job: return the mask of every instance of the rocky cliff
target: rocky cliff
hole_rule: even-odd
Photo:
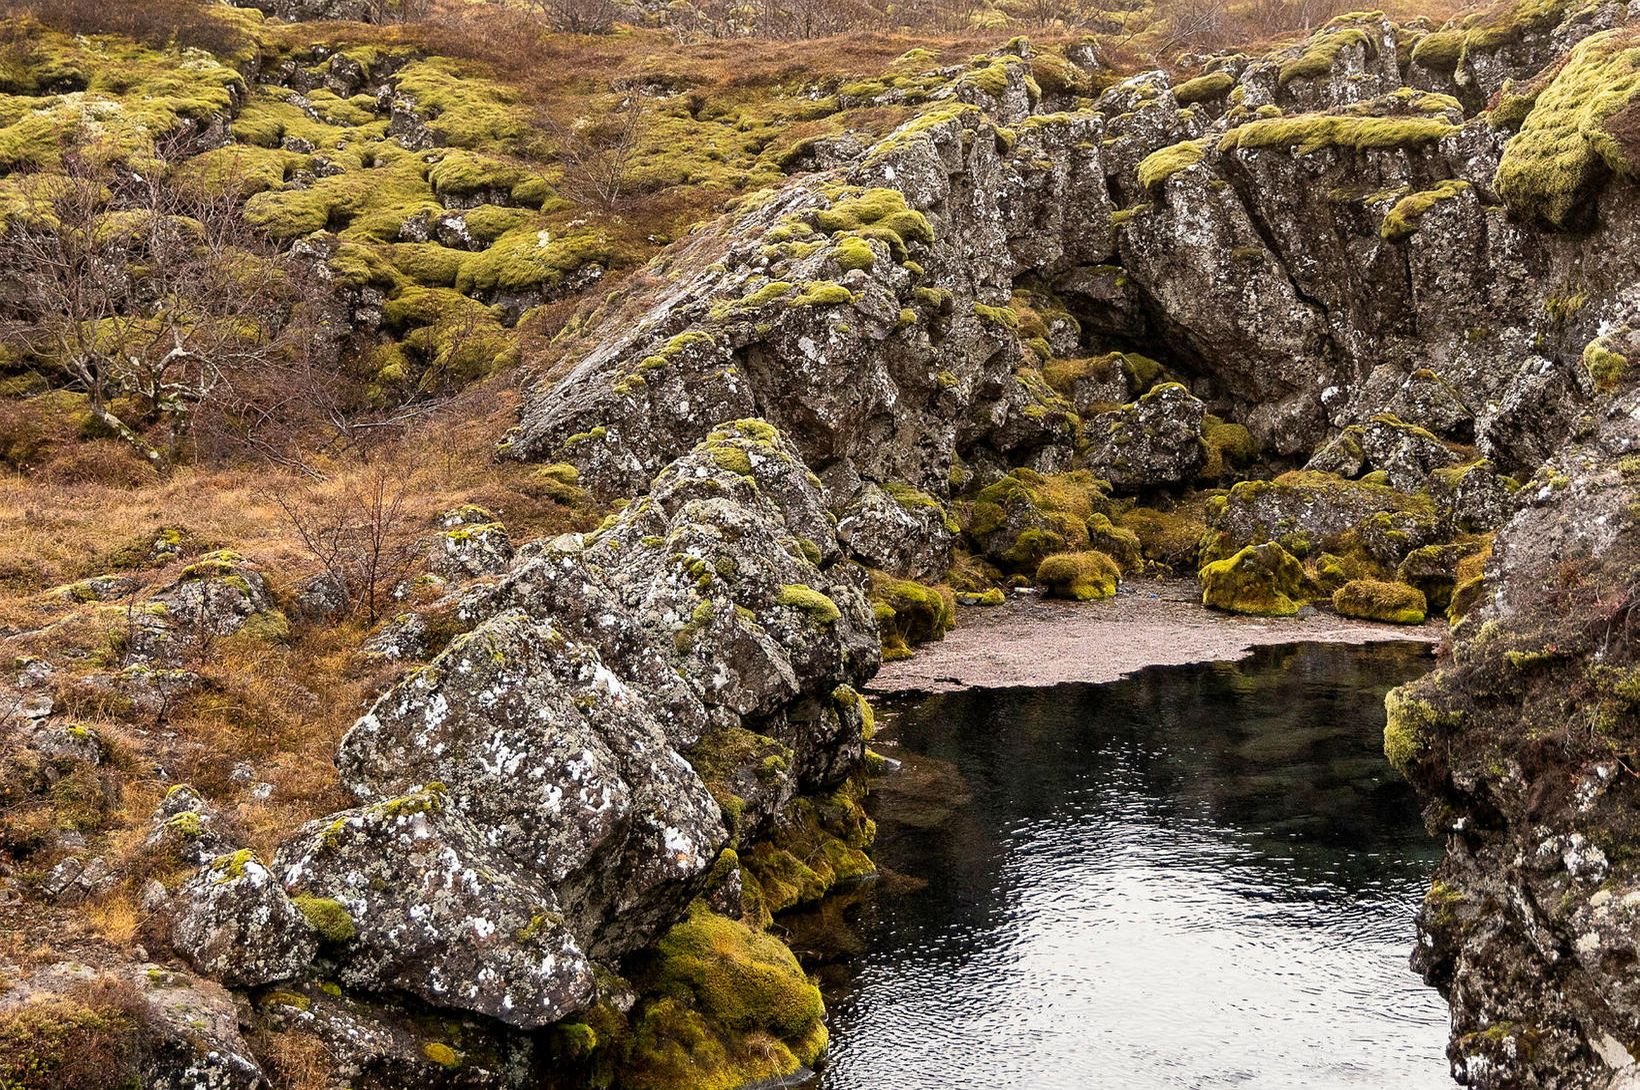
[[[831,131],[789,150],[785,179],[696,228],[533,351],[531,388],[498,453],[553,493],[596,497],[610,513],[599,528],[516,546],[489,511],[459,508],[441,518],[427,599],[371,632],[369,653],[409,667],[349,729],[335,756],[348,807],[300,827],[262,856],[243,847],[230,816],[185,786],[164,797],[143,847],[167,863],[143,887],[144,907],[196,977],[127,965],[125,976],[164,1009],[154,1070],[221,1086],[259,1086],[266,1077],[219,984],[246,998],[245,1027],[318,1039],[354,1086],[685,1085],[729,1089],[812,1065],[827,1043],[819,993],[767,926],[775,914],[870,873],[871,826],[858,803],[872,713],[858,691],[882,659],[950,627],[955,601],[981,606],[1014,585],[1090,599],[1141,570],[1199,571],[1208,605],[1270,615],[1326,599],[1341,612],[1409,623],[1443,611],[1458,624],[1440,670],[1392,698],[1388,755],[1424,792],[1450,851],[1424,909],[1418,965],[1453,1001],[1453,1071],[1473,1086],[1589,1087],[1626,1077],[1640,1033],[1630,922],[1631,545],[1635,342],[1640,47],[1624,4],[1520,1],[1435,29],[1353,14],[1270,56],[1218,55],[1190,75],[1056,80],[1029,44],[852,90],[864,108],[905,108],[910,118],[882,139]],[[510,132],[501,91],[464,102],[441,67],[355,50],[293,60],[284,85],[230,95],[245,133],[309,160],[291,126],[345,146],[356,137],[307,113],[344,91],[372,148],[358,171],[403,171],[403,192],[356,191],[328,157],[251,195],[258,223],[322,264],[361,327],[404,326],[403,364],[460,371],[436,321],[412,313],[431,291],[482,299],[486,337],[567,289],[588,234],[556,232],[537,181],[487,159],[480,180],[510,226],[481,244],[470,236],[441,110],[469,109]],[[286,615],[255,564],[221,550],[132,595],[116,666],[95,680],[125,701],[161,705],[205,683],[185,666],[190,645],[277,639]],[[36,795],[96,774],[109,754],[53,712],[50,661],[20,661],[11,698]],[[20,977],[9,1002],[43,1003],[84,983],[57,970]],[[416,265],[460,251],[433,289],[371,255]],[[103,880],[89,868],[53,872],[54,896],[81,896]],[[75,621],[106,620],[101,584],[75,592]],[[346,15],[345,5],[271,5],[280,14]]]

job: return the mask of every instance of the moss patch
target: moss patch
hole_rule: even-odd
[[[1609,174],[1633,178],[1640,148],[1627,144],[1605,126],[1607,121],[1634,101],[1640,90],[1640,32],[1629,28],[1593,35],[1575,46],[1554,78],[1537,97],[1518,134],[1505,145],[1495,178],[1496,189],[1513,212],[1565,227],[1589,208],[1595,187]]]
[[[1408,625],[1422,624],[1426,618],[1428,606],[1423,592],[1405,583],[1366,579],[1350,580],[1335,591],[1332,597],[1333,608],[1341,615],[1361,619]]]
[[[1036,579],[1049,596],[1085,601],[1109,597],[1115,594],[1120,574],[1117,564],[1103,552],[1091,551],[1052,554],[1043,560],[1037,570]]]
[[[1204,566],[1200,572],[1203,604],[1216,609],[1252,615],[1289,616],[1297,613],[1303,601],[1306,578],[1300,563],[1276,542],[1244,547],[1233,556]]]

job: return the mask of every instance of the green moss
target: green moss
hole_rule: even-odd
[[[991,325],[1013,330],[1017,330],[1019,326],[1019,320],[1017,315],[1011,307],[1001,307],[975,302],[973,306],[974,313],[983,321]]]
[[[1369,59],[1377,55],[1377,44],[1371,35],[1359,27],[1345,27],[1319,32],[1312,38],[1304,54],[1282,65],[1277,81],[1282,87],[1294,80],[1324,78],[1330,74],[1339,56],[1345,49],[1362,47]]]
[[[355,922],[345,906],[333,899],[304,895],[293,896],[293,902],[308,923],[324,941],[335,944],[344,943],[354,938],[357,933]]]
[[[932,226],[926,216],[910,208],[901,190],[888,188],[851,191],[828,208],[811,213],[814,227],[830,235],[851,232],[878,239],[888,243],[897,260],[904,260],[909,242],[932,243],[935,237]]]
[[[1599,387],[1607,391],[1615,389],[1629,368],[1629,358],[1609,348],[1604,338],[1598,338],[1586,345],[1581,357],[1584,366]]]
[[[1216,416],[1210,415],[1203,418],[1202,439],[1205,455],[1200,477],[1207,480],[1216,480],[1225,476],[1233,467],[1247,464],[1258,457],[1259,450],[1256,442],[1245,426],[1228,423]]]
[[[1036,572],[1036,580],[1044,589],[1048,596],[1066,598],[1077,601],[1086,601],[1109,597],[1115,594],[1120,574],[1118,566],[1105,552],[1088,551],[1053,554],[1043,559]]]
[[[879,572],[872,575],[870,594],[886,658],[905,657],[914,645],[940,639],[955,626],[955,595],[949,588],[930,586],[913,580],[896,578]]]
[[[610,238],[596,229],[584,228],[557,235],[546,229],[531,225],[507,232],[482,251],[472,254],[463,262],[455,287],[464,295],[487,292],[525,292],[553,286],[590,266],[611,267],[615,262],[616,252]]]
[[[1208,141],[1204,139],[1183,141],[1152,153],[1140,162],[1137,169],[1138,179],[1141,186],[1147,189],[1154,188],[1173,175],[1200,163],[1206,152]]]
[[[1384,753],[1390,764],[1404,776],[1411,767],[1426,751],[1436,730],[1453,722],[1451,717],[1439,711],[1426,701],[1412,696],[1407,685],[1390,692],[1386,698],[1386,725],[1384,731]]]
[[[1200,571],[1203,605],[1235,613],[1274,616],[1289,616],[1297,613],[1304,599],[1305,575],[1299,562],[1277,543],[1246,546],[1231,557],[1207,564]]]
[[[848,237],[839,241],[833,252],[833,259],[842,270],[847,271],[858,270],[869,271],[875,266],[876,258],[870,246],[864,239],[857,237]]]
[[[1495,188],[1513,212],[1565,227],[1591,207],[1591,194],[1608,173],[1624,177],[1635,177],[1637,148],[1624,144],[1604,124],[1640,94],[1640,45],[1633,30],[1621,29],[1590,36],[1574,46],[1557,73],[1537,97],[1518,134],[1505,144],[1495,178]]]
[[[818,281],[806,284],[798,295],[791,299],[789,305],[793,307],[830,306],[851,304],[854,300],[852,292],[841,284],[829,281]]]
[[[776,598],[780,605],[796,608],[804,612],[817,625],[828,626],[840,619],[841,613],[832,599],[819,591],[804,584],[782,585]]]
[[[453,1068],[460,1065],[460,1058],[454,1049],[445,1044],[437,1042],[428,1042],[423,1045],[421,1050],[424,1057],[430,1061],[444,1068]]]
[[[1308,154],[1325,149],[1353,149],[1410,148],[1433,142],[1458,131],[1458,127],[1441,118],[1413,116],[1386,117],[1331,114],[1311,114],[1288,118],[1274,118],[1253,121],[1229,131],[1219,141],[1219,151],[1287,147],[1295,148],[1299,154]]]
[[[1185,105],[1213,101],[1223,98],[1235,84],[1235,78],[1227,72],[1219,71],[1206,74],[1187,81],[1174,89],[1175,100]]]
[[[660,938],[638,979],[646,998],[634,1012],[633,1037],[620,1084],[644,1090],[686,1086],[700,1090],[733,1090],[749,1083],[781,1078],[815,1062],[824,1050],[827,1039],[821,994],[805,975],[790,950],[778,940],[739,921],[719,915],[696,902],[684,920]]]
[[[1346,583],[1332,595],[1333,608],[1343,616],[1391,623],[1416,625],[1424,622],[1428,609],[1425,596],[1421,590],[1403,583],[1357,578]]]
[[[1417,231],[1422,217],[1438,202],[1455,198],[1472,188],[1468,182],[1456,179],[1446,179],[1431,189],[1412,193],[1400,199],[1387,214],[1380,227],[1380,237],[1390,241],[1402,241]]]

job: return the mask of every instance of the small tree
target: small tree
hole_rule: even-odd
[[[102,163],[79,142],[65,150],[60,172],[34,174],[20,180],[21,205],[0,228],[0,259],[8,273],[0,283],[0,345],[87,396],[87,409],[106,429],[133,445],[157,470],[169,467],[181,452],[200,408],[233,385],[234,376],[284,367],[312,348],[319,315],[301,268],[253,234],[239,214],[239,188],[233,179],[180,183],[165,153],[141,170]],[[160,425],[162,438],[156,444],[140,432],[147,425]]]
[[[639,88],[633,86],[626,90],[613,110],[603,117],[580,117],[566,124],[547,112],[540,115],[541,124],[553,137],[564,173],[561,186],[571,198],[582,204],[608,212],[616,209],[629,189],[632,160],[642,143],[649,121],[648,107]]]
[[[378,461],[336,488],[309,487],[293,495],[275,493],[286,520],[305,549],[344,600],[350,615],[362,616],[368,624],[376,624],[390,598],[392,587],[410,574],[420,556],[419,534],[407,501],[411,490],[406,474]]]
[[[545,17],[555,29],[569,33],[588,34],[607,34],[613,30],[621,9],[613,0],[524,0],[525,5]]]

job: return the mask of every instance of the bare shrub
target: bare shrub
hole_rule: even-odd
[[[310,486],[294,494],[276,493],[276,499],[288,524],[304,550],[319,566],[345,601],[350,615],[361,616],[369,624],[377,623],[391,598],[392,587],[410,574],[421,554],[417,523],[409,505],[410,485],[404,473],[379,461],[339,482]]]
[[[0,344],[65,389],[85,393],[89,414],[105,432],[126,442],[157,470],[173,466],[193,432],[194,422],[271,373],[306,366],[325,335],[322,309],[305,268],[258,237],[243,220],[235,181],[180,183],[164,165],[139,171],[100,162],[77,138],[65,151],[62,174],[31,174],[20,184],[24,204],[0,234],[0,259],[9,274],[0,284]],[[183,148],[161,148],[160,160],[183,158]]]
[[[649,120],[649,112],[640,90],[634,86],[628,88],[614,108],[603,116],[581,117],[565,122],[545,110],[538,112],[538,119],[557,145],[564,173],[560,188],[578,203],[605,211],[615,210],[628,190],[632,159],[642,142]]]
[[[612,0],[523,0],[526,7],[545,17],[555,29],[576,34],[607,34],[613,30],[622,9]]]
[[[200,48],[219,53],[233,52],[242,44],[243,32],[222,16],[219,5],[203,0],[134,0],[130,2],[110,2],[106,0],[22,0],[18,3],[0,5],[0,9],[13,8],[31,16],[42,24],[71,34],[116,34],[128,37],[153,47],[176,45]]]

